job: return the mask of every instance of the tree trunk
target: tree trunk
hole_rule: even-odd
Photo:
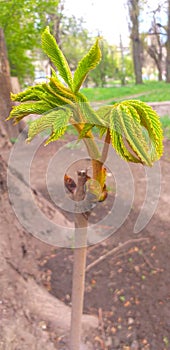
[[[7,56],[7,52],[5,43],[4,34],[2,28],[0,28],[0,119],[0,132],[1,136],[3,136],[7,135],[9,139],[15,138],[18,136],[19,132],[20,131],[19,126],[14,128],[11,121],[6,122],[5,119],[8,117],[12,107],[12,103],[10,97],[10,93],[12,90],[10,76],[10,71],[9,64]]]
[[[162,66],[158,66],[157,69],[158,67],[158,80],[161,81],[163,80],[162,75]]]
[[[141,43],[139,35],[139,0],[129,0],[128,4],[129,10],[130,19],[132,24],[131,31],[132,48],[133,56],[133,60],[135,76],[135,80],[136,84],[141,84],[143,83],[142,78],[142,72],[141,53]]]
[[[166,67],[166,79],[167,83],[170,83],[170,0],[168,0],[168,21],[167,36],[167,52]]]

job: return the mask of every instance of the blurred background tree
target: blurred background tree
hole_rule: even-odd
[[[41,43],[40,37],[44,28],[49,25],[51,31],[67,58],[73,72],[79,60],[94,41],[93,35],[88,30],[83,18],[78,18],[65,13],[65,0],[9,0],[0,2],[0,26],[3,30],[7,47],[11,75],[18,77],[21,87],[40,81],[50,74],[50,62],[46,60],[40,49]],[[126,7],[129,24],[129,43],[124,44],[121,38],[119,45],[111,45],[104,37],[101,46],[103,57],[102,61],[95,71],[92,71],[88,78],[85,82],[85,86],[107,86],[113,83],[124,85],[134,81],[138,84],[142,83],[144,79],[149,79],[151,76],[166,80],[170,82],[170,0],[155,0],[151,7],[149,0],[124,0]],[[145,26],[145,19],[147,15],[147,22]],[[119,32],[121,35],[121,22]]]
[[[33,80],[34,74],[33,56],[34,48],[40,47],[41,43],[40,36],[42,31],[48,22],[50,16],[53,12],[57,10],[58,0],[10,0],[8,1],[4,1],[0,3],[0,26],[4,32],[6,42],[11,73],[12,76],[17,76],[21,84],[28,78],[32,78]]]

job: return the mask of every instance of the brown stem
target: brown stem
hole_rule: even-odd
[[[110,131],[108,128],[107,131],[104,144],[103,151],[102,149],[101,163],[104,164],[107,158],[109,148],[111,136],[110,138]]]
[[[102,169],[103,165],[101,161],[94,159],[92,159],[93,176],[93,180],[94,179],[100,182],[100,178],[102,173]]]
[[[70,344],[70,350],[80,350],[81,332],[81,321],[83,310],[84,295],[85,275],[86,260],[87,250],[87,234],[88,216],[84,213],[79,212],[75,214],[75,242],[74,257],[73,274],[72,297],[72,308],[71,321]],[[103,164],[106,159],[109,147],[110,139],[110,134],[108,129],[106,136],[105,142],[101,158],[100,160],[97,159],[99,154],[97,147],[92,137],[84,139],[89,155],[92,159],[93,173],[93,178],[97,180],[101,183],[102,181],[102,170]],[[86,171],[79,171],[78,174],[78,180],[77,189],[75,197],[76,203],[77,201],[76,209],[80,209],[81,203],[78,205],[85,197],[85,184],[87,177]],[[76,124],[75,126],[79,133],[81,132],[81,124]]]
[[[84,295],[85,273],[86,262],[87,246],[87,230],[88,218],[85,214],[80,212],[75,214],[75,240],[74,257],[73,274],[72,297],[72,306],[71,321],[70,344],[70,350],[80,350],[81,330],[81,321],[83,309]],[[82,201],[85,196],[84,187],[87,177],[86,171],[79,171],[78,174],[78,181],[76,194],[75,199],[77,202],[76,209],[81,208],[78,206],[78,202]]]
[[[92,160],[93,175],[93,179],[98,181],[101,185],[102,183],[102,175],[103,177],[102,171],[103,165],[107,158],[108,150],[109,150],[110,138],[110,132],[108,128],[106,135],[105,140],[105,141],[102,153],[102,155],[100,155],[99,151],[91,133],[91,131],[88,132],[88,136],[87,138],[83,138],[83,140],[85,144],[89,155]],[[82,130],[83,126],[81,123],[75,123],[75,121],[72,121],[72,123],[76,129],[79,133],[80,134]]]
[[[93,177],[94,179],[99,181],[99,183],[101,183],[102,175],[102,171],[103,165],[105,162],[107,158],[110,142],[110,132],[108,128],[106,135],[104,144],[101,157],[100,156],[100,160],[96,159],[94,159],[92,160],[93,172]]]

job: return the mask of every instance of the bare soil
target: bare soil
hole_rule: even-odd
[[[165,146],[164,155],[161,160],[161,192],[158,206],[148,225],[138,234],[134,233],[134,226],[145,197],[146,184],[144,171],[141,165],[131,165],[135,188],[135,196],[133,206],[129,215],[125,222],[113,235],[97,244],[88,247],[87,256],[87,267],[85,293],[84,313],[97,316],[99,322],[97,329],[88,331],[84,337],[84,345],[86,349],[107,350],[170,350],[170,233],[170,190],[169,186],[170,174],[170,141],[165,139]],[[50,246],[38,240],[25,231],[16,218],[8,199],[6,180],[6,163],[10,149],[2,148],[0,162],[1,175],[0,180],[0,199],[1,211],[0,215],[1,223],[0,227],[1,237],[0,247],[1,257],[0,272],[1,276],[0,295],[0,350],[68,349],[67,340],[69,331],[56,329],[57,317],[54,319],[49,310],[42,313],[46,301],[51,304],[54,296],[61,300],[67,305],[71,306],[71,283],[73,256],[73,249],[59,248]],[[41,146],[35,156],[31,166],[31,186],[43,212],[57,222],[55,214],[56,207],[49,196],[45,178],[49,162],[58,149],[72,139],[70,136],[45,148]],[[112,192],[105,202],[99,204],[95,213],[92,217],[102,217],[110,208],[115,197]],[[31,292],[34,288],[39,296],[39,307],[31,299]],[[73,217],[66,212],[64,217],[72,223]],[[45,294],[41,295],[42,289]],[[99,261],[99,257],[103,258]]]

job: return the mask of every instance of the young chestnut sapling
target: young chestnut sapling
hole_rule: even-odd
[[[90,202],[93,197],[93,203],[104,200],[107,195],[106,180],[107,172],[104,165],[106,161],[108,153],[109,145],[112,145],[121,158],[129,162],[140,163],[144,165],[150,166],[161,157],[163,151],[161,123],[157,114],[149,105],[137,100],[128,100],[120,102],[94,110],[90,105],[87,98],[79,91],[88,73],[97,66],[101,59],[100,38],[98,38],[88,52],[79,63],[73,76],[66,59],[47,27],[42,35],[42,48],[58,71],[59,76],[52,67],[50,76],[47,83],[39,84],[28,88],[24,91],[17,94],[11,94],[12,100],[21,103],[13,108],[8,119],[13,118],[16,123],[29,114],[42,115],[31,122],[29,126],[28,137],[27,141],[29,142],[38,134],[47,129],[51,128],[51,133],[45,144],[58,140],[67,130],[68,125],[71,124],[77,130],[78,138],[83,140],[92,163],[92,179],[90,179],[87,173],[82,171],[78,173],[78,184],[73,183],[66,173],[63,181],[70,192],[75,193],[74,197],[77,206],[79,201],[85,199],[89,201],[89,207],[87,215],[81,212],[75,214],[75,239],[72,302],[72,311],[70,345],[70,350],[79,350],[80,346],[81,324],[81,318],[83,307],[86,252],[86,242],[88,215],[91,209]],[[101,153],[96,144],[94,134],[94,126],[100,137],[106,138]]]

